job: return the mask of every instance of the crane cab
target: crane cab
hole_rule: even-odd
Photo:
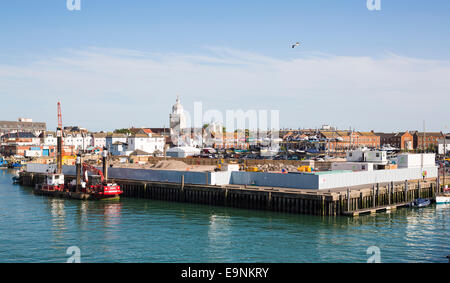
[[[64,175],[62,174],[47,174],[46,179],[44,183],[40,185],[38,189],[40,189],[44,191],[50,191],[48,192],[55,191],[63,191],[64,189]]]

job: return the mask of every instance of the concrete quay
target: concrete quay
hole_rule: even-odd
[[[239,185],[216,185],[186,184],[183,177],[177,182],[161,182],[139,181],[127,179],[110,179],[120,185],[123,191],[122,197],[126,197],[159,200],[223,206],[250,209],[267,210],[287,213],[329,216],[356,216],[366,213],[373,213],[402,207],[417,198],[434,198],[436,194],[437,182],[436,177],[424,180],[415,180],[358,186],[347,188],[337,188],[326,190],[318,190],[296,189]],[[40,173],[20,172],[20,184],[27,186],[32,186],[44,180],[46,174]],[[75,176],[66,175],[66,182],[70,182]]]

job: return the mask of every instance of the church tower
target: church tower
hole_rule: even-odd
[[[170,117],[170,129],[171,135],[172,137],[176,136],[180,136],[182,134],[182,130],[186,128],[186,118],[184,112],[183,106],[182,106],[178,95],[177,98],[176,102],[173,106],[172,108],[172,112],[169,117]],[[177,144],[176,140],[173,144]]]

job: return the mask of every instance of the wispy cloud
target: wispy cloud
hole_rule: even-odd
[[[154,126],[168,125],[168,114],[176,94],[180,94],[187,109],[192,108],[193,101],[202,101],[204,106],[220,110],[231,109],[280,109],[282,126],[299,127],[315,127],[323,123],[377,130],[415,129],[419,127],[425,118],[430,129],[441,129],[448,116],[445,112],[450,102],[450,62],[410,58],[388,53],[378,58],[292,53],[290,59],[275,58],[240,50],[218,47],[206,47],[203,52],[192,54],[143,52],[138,50],[91,48],[80,50],[68,50],[59,55],[39,57],[32,61],[18,65],[0,64],[0,96],[3,107],[3,118],[14,119],[19,116],[31,116],[36,120],[47,120],[53,126],[55,102],[59,98],[63,103],[65,119],[68,124],[79,124],[94,129],[149,125]]]

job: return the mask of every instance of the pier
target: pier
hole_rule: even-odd
[[[186,184],[183,177],[178,183],[138,181],[125,179],[110,179],[121,186],[123,193],[122,197],[136,198],[213,205],[248,209],[267,210],[287,213],[329,216],[356,216],[364,214],[396,209],[405,206],[417,198],[434,198],[438,187],[436,178],[432,179],[385,183],[345,188],[338,188],[327,190],[309,190],[269,187],[237,185],[225,185],[221,186],[213,185]],[[27,186],[32,186],[43,181],[46,175],[42,173],[20,172],[20,184]],[[70,182],[75,176],[66,176],[66,182]]]

